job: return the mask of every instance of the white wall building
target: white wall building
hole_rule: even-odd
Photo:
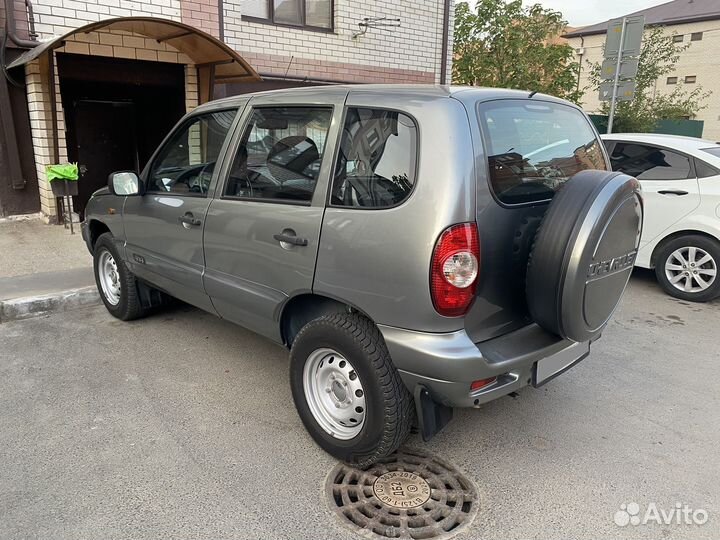
[[[661,26],[668,35],[674,35],[676,40],[691,46],[681,54],[673,72],[656,81],[655,91],[659,93],[669,93],[682,84],[689,91],[699,85],[713,93],[705,103],[707,108],[699,112],[695,119],[704,121],[703,137],[720,141],[720,82],[717,53],[720,49],[720,2],[716,0],[676,0],[665,4],[637,12],[632,14],[645,14],[646,25]],[[581,88],[590,87],[588,62],[593,63],[602,61],[607,28],[609,20],[601,23],[576,30],[565,35],[571,46],[583,54],[577,56],[582,62],[582,70],[579,83]],[[588,89],[583,100],[583,107],[590,113],[600,112],[600,104],[598,92]]]

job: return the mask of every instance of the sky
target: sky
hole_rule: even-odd
[[[546,7],[562,12],[565,18],[572,27],[585,26],[622,16],[643,9],[665,3],[670,0],[524,0],[525,5],[540,3]]]

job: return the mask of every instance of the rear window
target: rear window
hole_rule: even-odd
[[[703,148],[702,151],[716,157],[720,157],[720,146],[716,146],[718,147],[713,147]]]
[[[568,179],[578,172],[587,169],[608,170],[600,142],[585,115],[573,107],[554,103],[525,100],[508,100],[480,103],[478,112],[489,162],[489,173],[491,186],[497,198],[505,204],[519,204],[551,199]]]

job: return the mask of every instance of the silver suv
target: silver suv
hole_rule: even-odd
[[[96,192],[88,205],[82,233],[93,256],[97,285],[108,311],[122,320],[136,319],[172,296],[248,328],[290,349],[290,384],[298,413],[314,440],[334,457],[364,467],[394,451],[414,427],[426,441],[446,425],[454,407],[476,407],[530,384],[538,387],[586,357],[617,306],[630,276],[641,232],[643,210],[639,182],[624,174],[610,172],[607,155],[591,123],[578,107],[546,95],[495,89],[368,85],[282,90],[215,101],[197,108],[179,122],[140,174],[127,171],[110,174],[108,188]]]

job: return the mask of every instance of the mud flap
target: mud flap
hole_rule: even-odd
[[[428,390],[423,385],[416,385],[414,392],[414,397],[416,409],[419,431],[424,442],[428,441],[445,427],[449,423],[453,416],[453,409],[444,405],[438,403],[433,400]]]

